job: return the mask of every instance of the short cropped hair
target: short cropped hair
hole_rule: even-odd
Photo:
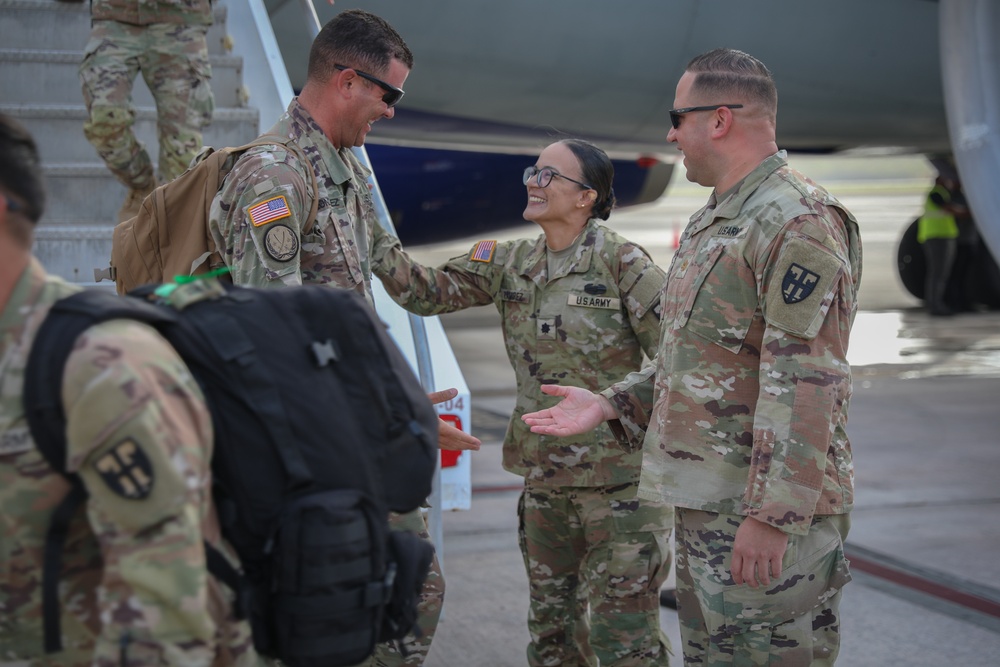
[[[338,64],[375,74],[382,74],[387,70],[392,59],[398,59],[411,70],[413,66],[413,55],[403,39],[387,21],[369,12],[357,8],[340,13],[325,25],[314,40],[310,50],[307,74],[307,79],[321,83],[330,79],[336,72],[334,66]]]
[[[758,103],[773,116],[777,114],[777,90],[772,74],[761,61],[744,52],[733,49],[719,48],[698,56],[691,60],[685,70],[697,75],[689,91],[700,99],[711,100],[711,104],[730,103]]]
[[[26,219],[33,223],[37,223],[44,211],[46,195],[41,164],[36,144],[29,132],[21,123],[6,115],[0,113],[0,190],[5,196],[12,197]]]
[[[559,141],[569,148],[577,159],[581,168],[582,180],[596,190],[597,196],[591,208],[591,216],[603,220],[607,220],[616,202],[613,186],[614,174],[614,166],[607,154],[597,146],[584,140],[574,138]]]

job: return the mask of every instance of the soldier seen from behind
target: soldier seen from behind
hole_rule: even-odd
[[[78,339],[63,376],[62,397],[67,419],[67,465],[89,494],[84,509],[71,517],[58,577],[61,652],[45,655],[43,637],[43,552],[53,513],[72,488],[66,477],[49,466],[32,441],[22,403],[25,368],[36,332],[53,302],[79,289],[47,274],[31,253],[34,228],[45,207],[41,168],[34,140],[15,121],[0,115],[0,662],[34,666],[190,665],[239,666],[260,664],[246,622],[235,619],[231,592],[206,571],[204,542],[212,545],[236,564],[232,551],[221,539],[211,492],[212,423],[200,389],[175,351],[148,325],[118,319],[91,328]]]

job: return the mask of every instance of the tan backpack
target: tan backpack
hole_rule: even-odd
[[[245,145],[217,150],[206,146],[187,170],[174,180],[158,187],[145,198],[137,215],[118,224],[113,232],[110,268],[105,270],[95,269],[95,279],[99,281],[105,278],[114,279],[118,293],[124,294],[141,285],[164,282],[175,277],[201,274],[224,264],[207,226],[211,205],[225,178],[242,152],[261,145],[282,145],[294,152],[305,165],[311,164],[288,137],[266,134]],[[315,219],[318,203],[316,178],[310,166],[314,196],[307,223]]]

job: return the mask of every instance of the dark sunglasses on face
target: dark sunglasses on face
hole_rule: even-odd
[[[546,188],[551,182],[553,177],[559,177],[574,183],[586,189],[595,189],[589,185],[565,176],[561,174],[549,167],[539,169],[535,166],[529,166],[523,171],[522,181],[524,185],[528,185],[530,178],[535,177],[537,186],[541,188]]]
[[[697,106],[670,110],[669,113],[672,126],[675,129],[679,129],[681,121],[683,115],[688,113],[700,111],[713,111],[722,108],[727,108],[732,109],[743,108],[743,104],[717,104],[719,105]]]
[[[342,71],[348,70],[352,70],[359,76],[377,85],[387,92],[382,97],[382,101],[389,107],[393,107],[401,100],[404,95],[404,91],[389,84],[363,71],[353,68],[337,64],[335,68]]]

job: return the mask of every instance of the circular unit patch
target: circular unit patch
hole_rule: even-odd
[[[265,249],[268,255],[277,261],[282,262],[287,262],[294,258],[299,252],[299,239],[293,230],[285,225],[274,225],[264,234],[264,243]]]

